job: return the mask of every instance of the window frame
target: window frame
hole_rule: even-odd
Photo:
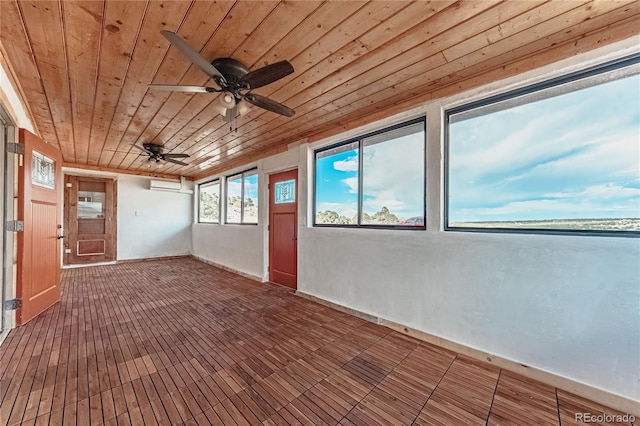
[[[220,201],[222,194],[221,179],[217,178],[215,179],[198,184],[198,188],[197,211],[197,223],[208,224],[221,224],[221,205]],[[217,183],[218,187],[218,191],[219,201],[218,203],[217,222],[212,222],[202,221],[200,216],[201,198],[201,192],[202,188],[215,185]]]
[[[372,229],[405,230],[423,231],[427,229],[427,211],[426,207],[427,193],[426,179],[427,173],[427,136],[426,115],[422,116],[393,125],[374,131],[353,137],[342,141],[318,148],[313,151],[313,177],[312,226],[320,228]],[[362,224],[363,210],[363,156],[364,140],[375,136],[420,123],[422,124],[422,129],[424,137],[423,143],[422,192],[422,217],[424,218],[422,226],[402,225]],[[317,154],[346,145],[357,143],[358,159],[358,179],[357,224],[321,224],[316,222],[317,214],[317,199],[316,195],[317,189]]]
[[[640,237],[640,231],[583,230],[542,228],[478,227],[449,226],[449,198],[450,169],[449,165],[450,153],[450,131],[451,119],[453,115],[496,105],[523,97],[531,96],[549,89],[556,89],[560,92],[557,96],[576,91],[581,88],[574,89],[566,85],[576,85],[585,84],[584,88],[593,87],[601,83],[589,83],[587,79],[600,77],[640,63],[640,53],[634,54],[576,71],[477,100],[460,105],[445,109],[442,118],[444,151],[443,172],[443,231],[497,234],[528,234],[585,236],[626,237]],[[612,81],[639,73],[632,71],[627,74],[611,80]],[[523,105],[531,102],[528,101],[520,104]],[[554,95],[547,98],[557,97]]]
[[[237,173],[234,173],[225,177],[225,199],[224,204],[225,208],[224,210],[225,214],[224,221],[224,225],[258,225],[259,219],[259,209],[256,222],[247,222],[244,220],[245,212],[245,201],[244,197],[245,191],[245,178],[247,174],[251,176],[256,175],[259,180],[259,175],[257,167],[252,167],[254,168],[247,169]],[[230,179],[240,177],[240,222],[228,222],[228,204],[229,194],[228,189]],[[260,197],[258,192],[258,203]],[[256,204],[256,208],[258,208],[258,204]]]

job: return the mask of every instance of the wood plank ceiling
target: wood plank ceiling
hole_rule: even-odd
[[[287,149],[287,145],[301,141],[310,142],[418,105],[430,99],[449,95],[638,34],[640,3],[634,0],[416,1],[179,1],[1,0],[0,5],[0,46],[3,59],[17,83],[42,138],[60,147],[66,166],[201,178]],[[253,69],[285,59],[292,63],[296,73],[255,91],[296,109],[295,117],[288,118],[256,107],[230,125],[215,111],[218,95],[206,93],[175,93],[149,89],[148,84],[205,85],[207,76],[183,57],[159,32],[164,29],[177,32],[206,58],[233,57]],[[160,169],[148,169],[149,163],[133,145],[145,142],[162,143],[168,152],[187,152],[189,166],[166,164]]]

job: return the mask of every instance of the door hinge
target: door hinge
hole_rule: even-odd
[[[5,224],[5,230],[11,232],[20,232],[24,231],[24,221],[14,220],[12,221],[6,221]]]
[[[15,299],[6,300],[3,305],[3,309],[8,311],[13,310],[20,309],[22,306],[22,299],[17,298]]]
[[[24,144],[16,143],[6,143],[6,151],[10,153],[19,154],[24,154],[25,152],[25,148]]]

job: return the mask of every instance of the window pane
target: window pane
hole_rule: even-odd
[[[276,182],[274,186],[274,204],[295,203],[296,195],[295,180],[291,179],[286,181]]]
[[[358,204],[358,172],[359,162],[357,141],[336,148],[316,153],[315,176],[315,207],[316,215],[315,224],[357,224]]]
[[[448,227],[464,227],[621,231],[640,231],[640,103],[638,99],[640,76],[634,75],[526,104],[455,122],[449,125],[448,188]]]
[[[238,175],[227,178],[227,194],[226,217],[226,223],[241,223],[241,209],[242,179],[242,175]]]
[[[79,219],[88,219],[105,218],[105,207],[104,203],[105,197],[105,192],[87,191],[78,190],[77,217]]]
[[[52,189],[55,189],[55,161],[35,151],[32,151],[32,184]]]
[[[423,122],[415,124],[371,137],[363,140],[363,164],[362,171],[363,211],[362,224],[389,225],[424,226],[424,189],[425,139]]]
[[[244,179],[244,195],[243,206],[244,210],[243,223],[258,223],[258,178],[257,171],[252,172],[246,172]]]
[[[210,223],[219,223],[219,213],[220,209],[219,206],[220,186],[219,181],[213,181],[215,182],[200,185],[199,190],[199,222]]]

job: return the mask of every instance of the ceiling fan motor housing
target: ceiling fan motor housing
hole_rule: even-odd
[[[244,64],[239,61],[232,58],[218,58],[213,61],[212,64],[226,79],[226,84],[221,86],[227,91],[231,92],[238,97],[240,89],[248,89],[241,79],[247,74],[248,74],[249,70]]]

